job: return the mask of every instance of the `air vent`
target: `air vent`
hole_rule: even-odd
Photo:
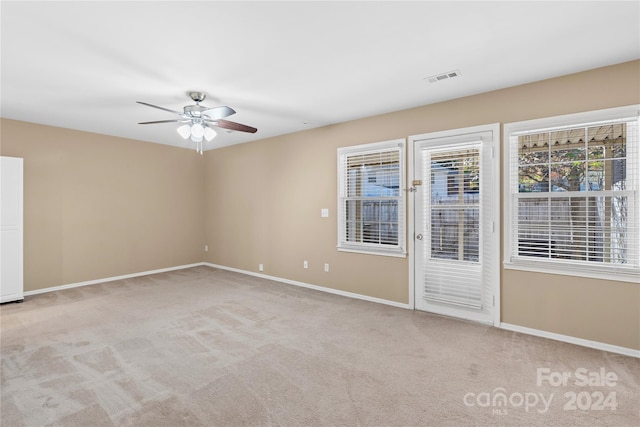
[[[459,70],[455,70],[449,72],[436,75],[425,78],[428,82],[433,83],[444,80],[460,76],[460,72]]]

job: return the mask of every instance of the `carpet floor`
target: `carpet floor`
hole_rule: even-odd
[[[469,425],[640,426],[640,360],[440,316],[357,300],[207,267],[199,267],[36,295],[26,298],[23,304],[4,304],[0,309],[1,394],[0,423],[3,427],[32,426],[465,426]]]

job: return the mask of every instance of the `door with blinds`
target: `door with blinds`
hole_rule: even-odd
[[[414,177],[412,189],[414,200],[414,271],[415,305],[416,309],[487,323],[498,323],[495,313],[495,297],[499,286],[497,274],[499,255],[499,242],[497,235],[499,208],[495,206],[499,199],[499,169],[496,154],[499,128],[492,126],[423,135],[413,138],[414,148],[413,163]]]

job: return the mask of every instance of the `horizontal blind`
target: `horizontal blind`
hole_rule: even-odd
[[[403,173],[402,150],[397,143],[391,146],[387,145],[379,149],[358,150],[353,148],[339,151],[339,213],[340,217],[339,238],[339,247],[370,248],[403,252],[405,236],[404,222],[405,210],[404,193],[401,188]]]
[[[545,129],[512,134],[510,138],[511,160],[512,258],[527,260],[544,260],[562,263],[577,263],[614,268],[639,268],[638,229],[639,156],[638,119],[624,119],[563,128]]]
[[[481,141],[465,144],[460,148],[433,152],[423,156],[424,162],[422,170],[430,175],[423,177],[423,182],[430,183],[423,195],[425,199],[423,217],[428,223],[425,228],[430,230],[429,239],[423,241],[426,246],[426,254],[424,278],[424,299],[479,309],[482,308],[481,219],[481,196],[480,157]]]

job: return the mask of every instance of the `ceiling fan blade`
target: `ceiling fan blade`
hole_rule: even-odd
[[[256,128],[245,125],[238,123],[220,119],[215,121],[212,123],[221,128],[238,131],[254,133],[258,130]]]
[[[151,107],[169,112],[183,116],[184,114],[183,112],[177,111],[162,107],[147,103],[138,101],[136,101],[137,103]]]
[[[212,108],[206,110],[201,113],[206,116],[212,120],[216,120],[224,118],[236,113],[236,111],[231,108],[227,106],[222,106],[218,107]]]
[[[150,124],[169,123],[185,123],[190,122],[190,120],[176,119],[174,120],[165,120],[155,121],[141,122],[137,124]]]

